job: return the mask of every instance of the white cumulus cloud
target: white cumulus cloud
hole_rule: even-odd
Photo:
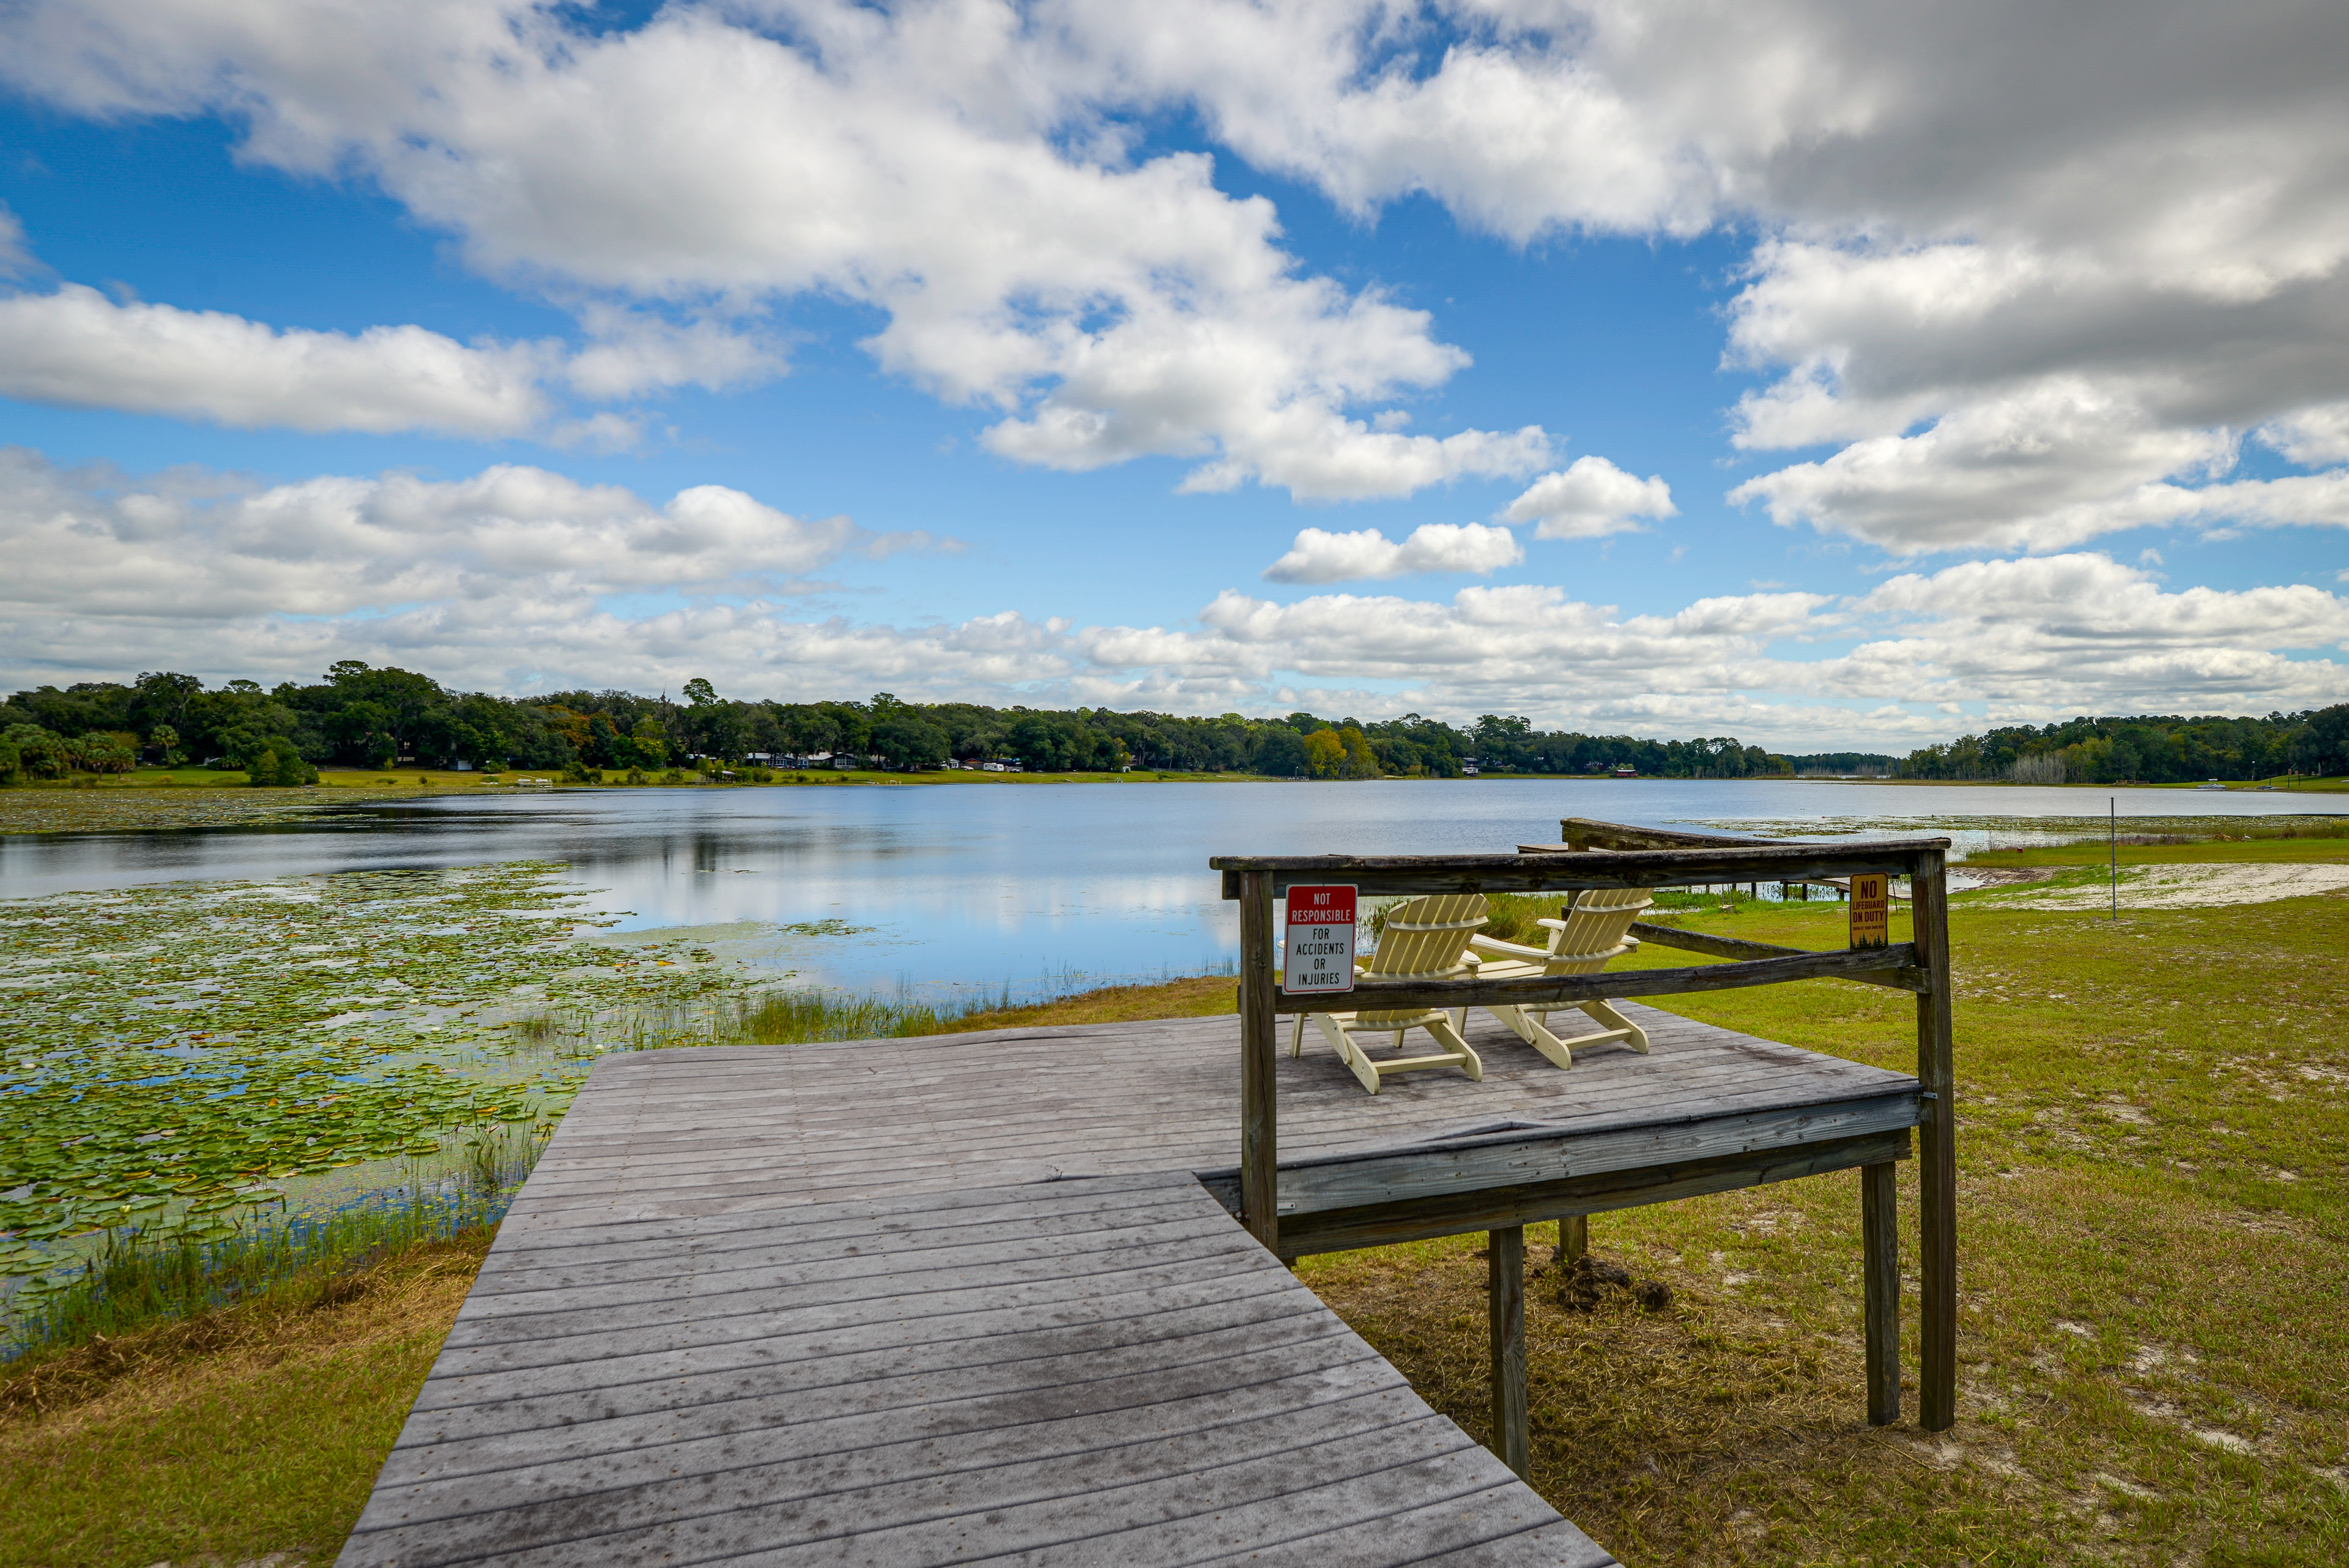
[[[465,344],[415,326],[377,327],[357,334],[275,328],[223,312],[189,311],[160,304],[118,303],[90,288],[67,283],[52,294],[0,297],[0,394],[29,400],[210,420],[233,426],[376,432],[424,430],[482,436],[524,433],[540,422],[550,408],[537,383],[555,356],[548,345]]]
[[[1507,528],[1488,525],[1433,524],[1420,526],[1401,543],[1391,541],[1376,529],[1338,534],[1312,527],[1299,532],[1290,550],[1263,572],[1268,581],[1315,584],[1347,580],[1385,578],[1428,572],[1486,573],[1524,560],[1523,549]]]
[[[308,680],[342,657],[406,665],[461,686],[522,692],[583,684],[657,690],[703,673],[730,694],[795,697],[888,690],[916,698],[1223,711],[1529,714],[1546,726],[1671,734],[1731,734],[1781,749],[1908,748],[1983,721],[2041,722],[2075,712],[2291,711],[2349,699],[2349,597],[2308,585],[2171,590],[2151,574],[2091,553],[1977,562],[1891,578],[1852,599],[1772,588],[1634,613],[1542,584],[1465,587],[1444,598],[1331,591],[1285,603],[1227,589],[1184,624],[1146,626],[1005,612],[908,627],[818,610],[809,574],[941,541],[867,533],[844,519],[803,520],[727,486],[690,486],[664,502],[510,464],[457,481],[327,475],[267,488],[196,469],[149,476],[60,469],[24,449],[0,449],[0,546],[14,567],[0,582],[0,681],[119,679],[142,669]]]
[[[873,535],[844,518],[801,520],[727,486],[694,485],[657,505],[618,485],[588,485],[533,466],[495,465],[468,479],[439,483],[396,472],[370,478],[330,476],[263,488],[215,474],[179,471],[140,483],[106,472],[60,470],[26,448],[0,448],[0,544],[16,567],[0,579],[0,603],[23,625],[119,619],[190,628],[240,617],[336,617],[375,614],[419,603],[586,607],[610,593],[787,590],[850,554],[875,556],[939,543],[919,534]]]
[[[1544,539],[1595,538],[1638,529],[1640,518],[1662,518],[1677,514],[1667,483],[1656,475],[1641,481],[1602,457],[1585,455],[1564,470],[1541,475],[1503,512],[1503,516],[1513,524],[1537,521],[1536,536]]]
[[[1187,152],[1137,159],[1071,88],[1050,29],[988,0],[884,9],[824,0],[771,6],[669,5],[633,30],[584,31],[572,9],[509,0],[435,0],[390,14],[280,0],[34,0],[0,28],[0,67],[26,92],[86,112],[116,116],[219,110],[248,120],[247,158],[308,173],[365,169],[423,222],[451,233],[484,274],[626,302],[724,307],[817,294],[874,306],[885,320],[867,346],[884,366],[945,399],[994,413],[986,443],[1015,461],[1076,471],[1151,455],[1193,461],[1193,490],[1262,482],[1309,497],[1392,496],[1459,477],[1529,474],[1547,458],[1538,430],[1413,436],[1375,426],[1382,403],[1454,376],[1467,356],[1434,337],[1427,313],[1299,272],[1268,201],[1217,191],[1209,158]],[[694,339],[683,371],[667,341],[622,340],[582,355],[575,379],[591,392],[748,372]]]
[[[1258,483],[1324,498],[1397,495],[1460,477],[1533,476],[1552,461],[1537,429],[1413,436],[1390,427],[1395,404],[1459,376],[1467,358],[1401,296],[1310,275],[1285,243],[1271,203],[1222,192],[1209,154],[1149,152],[1152,127],[1179,120],[1256,167],[1306,182],[1361,220],[1418,195],[1512,243],[1558,234],[1758,234],[1729,322],[1728,365],[1767,380],[1735,410],[1733,444],[1773,465],[1740,491],[1773,514],[1906,553],[2068,549],[2107,532],[2154,524],[2228,526],[2208,493],[2247,431],[2302,468],[2343,466],[2349,334],[2349,9],[2324,0],[2091,0],[1932,5],[1924,0],[1192,0],[1146,6],[1011,0],[678,0],[636,27],[596,30],[552,0],[422,0],[403,7],[321,6],[300,0],[25,0],[0,19],[0,75],[32,98],[93,117],[222,113],[245,125],[244,158],[309,175],[369,176],[490,276],[685,322],[587,348],[573,379],[593,394],[768,374],[774,351],[729,325],[813,296],[876,311],[869,349],[885,368],[985,418],[990,449],[1019,462],[1074,471],[1151,456],[1182,461],[1194,491]],[[1643,514],[1569,510],[1540,516],[1568,537]]]

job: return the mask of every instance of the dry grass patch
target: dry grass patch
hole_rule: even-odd
[[[0,1563],[48,1568],[145,1568],[154,1563],[241,1563],[275,1555],[282,1565],[331,1563],[356,1520],[488,1247],[487,1236],[415,1248],[357,1273],[304,1283],[223,1312],[26,1359],[0,1376]]]
[[[942,1023],[938,1033],[954,1033],[1008,1028],[1143,1021],[1237,1013],[1237,979],[1229,975],[1187,978],[1160,984],[1111,987],[1031,1006],[988,1010],[960,1015]]]

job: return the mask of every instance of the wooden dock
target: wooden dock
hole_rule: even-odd
[[[347,1565],[800,1563],[1606,1564],[1613,1560],[1413,1391],[1239,1225],[1243,1028],[1233,1017],[820,1044],[632,1053],[600,1062],[513,1207],[340,1561]],[[1906,1158],[1920,1113],[1919,1080],[1623,1004],[1651,1034],[1652,1055],[1602,1047],[1561,1072],[1480,1013],[1469,1029],[1486,1076],[1422,1073],[1370,1097],[1318,1043],[1278,1058],[1279,1250],[1286,1255],[1583,1212]],[[1897,1306],[1871,1253],[1870,1305]],[[1874,1182],[1870,1219],[1890,1221]]]

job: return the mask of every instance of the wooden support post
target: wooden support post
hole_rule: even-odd
[[[1242,1213],[1247,1230],[1268,1250],[1278,1252],[1277,1169],[1278,1161],[1273,897],[1273,877],[1267,872],[1247,872],[1240,877],[1241,975],[1239,1003],[1242,1042],[1241,1096],[1242,1122],[1241,1183]]]
[[[1529,1471],[1529,1415],[1525,1338],[1524,1228],[1516,1226],[1487,1232],[1491,1365],[1491,1409],[1495,1451],[1513,1472],[1524,1479]]]
[[[1563,1216],[1558,1222],[1558,1238],[1553,1262],[1562,1268],[1568,1266],[1586,1254],[1588,1248],[1588,1217],[1583,1214]]]
[[[1861,1168],[1861,1223],[1864,1262],[1865,1344],[1868,1418],[1871,1425],[1885,1426],[1899,1420],[1901,1405],[1899,1348],[1899,1283],[1896,1166],[1889,1161]]]
[[[1920,1129],[1920,1419],[1927,1430],[1947,1430],[1955,1421],[1957,1297],[1956,1178],[1951,992],[1948,936],[1944,852],[1919,851],[1911,877],[1913,934],[1920,967],[1925,970],[1930,984],[1916,1000],[1918,1028],[1918,1078],[1926,1096]]]

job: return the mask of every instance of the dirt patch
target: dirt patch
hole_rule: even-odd
[[[2280,865],[2183,865],[2126,868],[2120,877],[2120,903],[2125,909],[2178,909],[2251,904],[2349,891],[2349,864],[2283,864]],[[1975,902],[1977,907],[2044,910],[2081,909],[2108,905],[2112,896],[2108,884],[2100,881],[2071,887],[2034,890],[2023,897],[1990,890]]]

